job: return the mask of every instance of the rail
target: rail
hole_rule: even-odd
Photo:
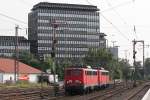
[[[139,90],[127,98],[126,100],[137,100],[137,98],[140,100],[142,99],[143,95],[147,92],[150,87],[150,85],[146,85]],[[140,95],[140,96],[139,97],[139,95]]]

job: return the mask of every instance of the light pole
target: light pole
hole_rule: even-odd
[[[111,41],[113,43],[113,47],[116,45],[114,44],[118,41]]]

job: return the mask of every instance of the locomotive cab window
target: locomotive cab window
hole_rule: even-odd
[[[92,75],[92,72],[91,71],[87,71],[86,74],[87,75]]]
[[[71,74],[71,70],[67,70],[66,73],[67,76],[70,76]]]
[[[106,75],[109,75],[108,71],[107,73],[106,71]]]
[[[85,71],[86,75],[97,75],[97,72],[95,71],[86,71],[86,73]]]
[[[97,72],[95,71],[93,71],[93,75],[97,75]]]
[[[75,70],[67,70],[66,73],[67,76],[80,76],[82,72],[82,71],[77,69]]]
[[[72,76],[80,76],[81,74],[81,70],[72,70],[72,74],[71,72]]]
[[[103,72],[100,74],[104,75],[108,75],[108,72]]]
[[[105,75],[105,72],[100,73],[103,75]]]

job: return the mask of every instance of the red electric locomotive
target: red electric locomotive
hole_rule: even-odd
[[[109,76],[108,74],[109,72],[103,69],[101,70],[89,68],[69,68],[65,69],[65,76],[64,80],[65,88],[66,93],[71,93],[76,92],[81,93],[90,91],[96,89],[103,87],[106,87],[109,83]]]
[[[103,88],[108,87],[110,83],[109,76],[109,71],[103,69],[99,69],[101,70],[98,70],[98,76],[99,88]]]

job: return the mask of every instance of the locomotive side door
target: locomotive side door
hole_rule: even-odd
[[[98,82],[99,88],[101,85],[101,73],[99,69],[98,71]]]
[[[85,84],[84,82],[85,88],[87,85],[87,72],[88,71],[84,70],[84,80]]]

